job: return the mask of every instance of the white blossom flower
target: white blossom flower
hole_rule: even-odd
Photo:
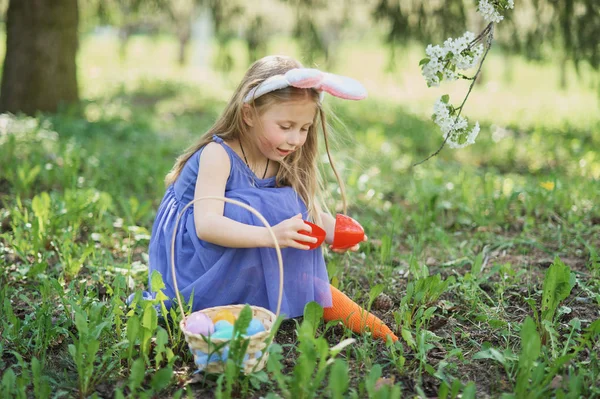
[[[427,61],[422,67],[422,73],[426,80],[428,86],[438,86],[441,80],[453,81],[459,79],[459,74],[456,69],[461,70],[467,70],[475,66],[483,54],[484,48],[482,44],[471,47],[471,44],[476,36],[471,32],[466,32],[463,36],[455,39],[449,37],[443,44],[443,46],[435,45],[437,46],[428,45],[425,52],[427,56]]]
[[[478,7],[478,11],[483,17],[486,21],[498,23],[505,18],[500,14],[500,10],[510,9],[514,9],[514,0],[507,0],[507,1],[505,6],[497,1],[491,0],[479,0]]]
[[[434,104],[434,114],[433,118],[435,123],[442,129],[443,137],[450,148],[463,148],[474,143],[480,131],[480,127],[477,121],[474,127],[469,132],[467,119],[461,116],[457,118],[454,116],[454,112],[451,112],[451,105],[449,104],[441,98]]]

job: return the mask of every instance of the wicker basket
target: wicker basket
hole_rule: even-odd
[[[244,373],[248,373],[261,370],[265,365],[269,355],[268,351],[269,339],[271,335],[271,330],[280,313],[283,290],[283,262],[280,247],[270,225],[258,211],[250,206],[239,201],[219,196],[205,196],[193,200],[184,207],[177,218],[171,242],[171,269],[175,291],[178,301],[179,308],[182,315],[180,326],[190,350],[194,357],[198,370],[213,373],[224,373],[225,362],[220,360],[224,349],[230,339],[212,339],[187,331],[186,326],[187,319],[177,285],[175,269],[175,241],[178,224],[185,210],[194,203],[204,200],[219,200],[237,205],[246,209],[258,217],[268,230],[274,241],[279,265],[279,291],[276,314],[267,309],[257,306],[250,306],[253,318],[260,320],[266,330],[246,338],[249,342],[243,366]],[[218,311],[228,310],[238,317],[241,311],[246,305],[230,305],[207,308],[199,311],[212,318]]]

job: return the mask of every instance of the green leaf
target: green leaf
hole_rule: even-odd
[[[467,383],[467,384],[463,391],[462,398],[463,399],[474,399],[476,396],[476,388],[475,383],[471,381],[472,382]]]
[[[370,289],[369,296],[369,310],[374,300],[383,292],[384,288],[385,288],[383,284],[377,284]]]
[[[490,359],[498,361],[500,364],[504,365],[506,364],[506,360],[503,354],[494,348],[487,348],[489,349],[480,351],[474,355],[473,355],[472,359],[474,360],[481,359]]]
[[[556,257],[553,264],[549,268],[546,273],[543,286],[542,301],[542,320],[552,321],[557,308],[562,301],[568,297],[576,281],[575,273],[571,273],[570,268],[566,265],[557,257]]]
[[[141,358],[137,358],[134,362],[131,368],[131,373],[129,377],[129,388],[134,391],[139,387],[142,382],[144,378],[146,369],[144,360]]]
[[[36,357],[33,357],[31,361],[31,365],[33,381],[35,397],[38,398],[46,398],[50,397],[51,390],[50,386],[42,374],[42,365]]]
[[[482,250],[475,258],[471,267],[471,273],[475,278],[479,277],[479,275],[481,272],[482,266],[483,264],[484,254]]]
[[[345,393],[348,388],[348,381],[349,377],[348,372],[348,368],[346,362],[340,359],[336,359],[331,368],[330,373],[329,382],[328,386],[331,392],[331,397],[334,399],[343,398]]]
[[[446,399],[448,395],[449,391],[449,387],[446,382],[442,381],[440,387],[438,391],[437,398],[440,399]]]
[[[524,366],[531,366],[540,354],[541,346],[540,338],[535,323],[531,317],[527,317],[524,322],[520,333],[521,341],[521,351],[519,361],[520,369]]]
[[[157,293],[156,291],[156,296],[155,300],[159,302],[163,302],[169,299],[163,292],[164,291],[158,291]]]
[[[151,380],[150,384],[154,391],[160,391],[168,386],[171,380],[173,373],[172,367],[169,366],[164,368],[159,369],[153,376]]]
[[[252,319],[252,311],[249,305],[245,305],[234,324],[234,334],[240,333],[245,334]]]
[[[140,327],[140,322],[138,316],[134,315],[128,319],[126,328],[127,332],[127,336],[129,343],[129,344],[132,348],[135,344],[136,338],[137,338]]]
[[[407,344],[413,348],[417,347],[416,346],[416,343],[413,337],[411,331],[406,328],[402,328],[401,333],[402,338],[406,341]]]
[[[441,97],[441,101],[447,104],[449,103],[449,96],[450,95],[446,94]]]
[[[16,376],[12,368],[9,368],[4,374],[2,378],[1,385],[2,391],[2,397],[12,397],[13,388],[16,384]]]
[[[305,305],[304,312],[304,316],[303,323],[307,323],[311,325],[313,336],[316,332],[316,330],[319,325],[321,320],[323,316],[323,308],[317,302],[311,301]]]
[[[158,323],[156,310],[152,304],[148,303],[144,310],[141,325],[149,331],[154,332],[156,328]]]
[[[519,358],[519,365],[518,367],[519,373],[517,377],[516,392],[516,397],[523,397],[527,391],[529,380],[534,363],[540,355],[541,347],[541,340],[537,330],[536,325],[532,318],[528,316],[525,320],[521,329],[520,338],[521,336],[521,352]]]
[[[88,328],[87,315],[81,312],[77,311],[75,315],[75,323],[80,337],[84,337],[87,336],[88,332]]]
[[[366,387],[369,394],[369,397],[375,397],[376,392],[375,387],[376,381],[381,377],[382,373],[382,369],[380,365],[379,364],[375,364],[371,369],[371,370],[365,382]]]
[[[420,66],[421,66],[428,63],[429,61],[430,63],[430,59],[428,58],[424,58],[420,60],[419,65]]]
[[[153,292],[158,292],[165,288],[165,285],[161,275],[158,271],[154,270],[153,271],[151,275],[151,284],[150,284],[152,293]]]

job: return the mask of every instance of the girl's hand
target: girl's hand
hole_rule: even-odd
[[[304,222],[300,213],[291,218],[284,220],[272,228],[273,231],[281,248],[285,248],[289,247],[304,250],[308,250],[311,248],[307,245],[301,243],[303,242],[312,243],[318,242],[317,238],[308,236],[300,233],[297,231],[304,230],[310,233],[312,228]],[[272,241],[270,247],[276,247]]]
[[[353,246],[353,247],[341,249],[335,249],[331,244],[329,247],[332,252],[339,253],[344,253],[348,251],[355,252],[357,252],[360,247],[360,244],[357,244]],[[362,241],[364,242],[368,240],[368,238],[365,234]]]

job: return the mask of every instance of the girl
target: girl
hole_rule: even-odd
[[[259,60],[250,67],[221,116],[207,133],[179,157],[166,179],[167,189],[153,226],[149,252],[150,276],[155,269],[161,274],[166,286],[166,296],[175,297],[170,269],[171,239],[177,217],[185,205],[195,198],[206,196],[223,196],[243,202],[257,209],[271,225],[282,250],[284,269],[284,285],[281,312],[290,318],[302,315],[306,302],[315,301],[325,308],[325,320],[340,319],[357,333],[368,327],[376,337],[398,339],[388,327],[330,285],[321,248],[310,250],[308,244],[318,240],[298,232],[312,230],[302,219],[312,220],[327,231],[326,242],[332,244],[335,219],[323,211],[315,199],[319,197],[317,130],[320,125],[327,145],[327,133],[325,116],[321,106],[323,91],[348,99],[362,99],[367,95],[360,83],[348,78],[303,68],[299,62],[285,56],[270,56]],[[185,210],[176,232],[175,259],[177,282],[186,301],[193,296],[193,311],[220,305],[249,303],[275,311],[278,295],[279,269],[273,242],[266,228],[253,214],[240,207],[215,200],[206,200],[194,204]]]

